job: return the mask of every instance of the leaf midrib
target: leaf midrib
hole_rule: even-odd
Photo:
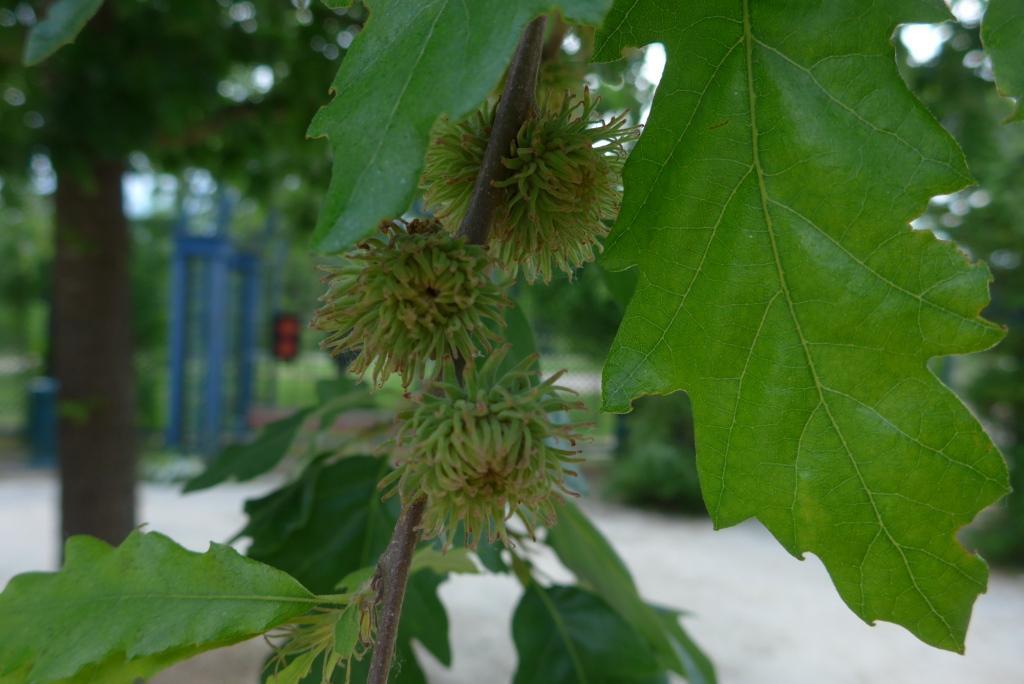
[[[876,518],[879,528],[899,554],[912,585],[932,613],[944,626],[953,644],[962,650],[962,644],[956,637],[951,626],[920,587],[902,547],[894,538],[889,530],[852,452],[826,400],[823,388],[800,324],[786,279],[776,239],[773,222],[768,206],[770,199],[767,191],[764,171],[760,161],[756,105],[753,72],[753,44],[755,40],[752,33],[748,0],[743,0],[743,28],[746,58],[747,84],[751,134],[752,159],[757,178],[761,206],[780,284],[819,398],[819,405],[825,410],[833,430],[841,442]],[[795,481],[799,482],[799,473],[794,472]],[[860,571],[863,581],[863,567]]]
[[[564,643],[574,669],[577,674],[577,681],[581,684],[587,684],[588,680],[579,655],[576,650],[573,642],[568,632],[568,628],[557,608],[550,599],[543,587],[537,586],[535,588],[542,602],[552,617],[552,620],[561,639]]]
[[[327,596],[296,597],[236,594],[213,594],[209,595],[172,593],[168,594],[151,592],[147,593],[116,594],[85,597],[74,597],[62,598],[58,601],[50,602],[14,601],[7,604],[4,608],[43,608],[56,604],[63,606],[74,605],[83,605],[106,602],[121,602],[127,600],[205,601],[294,603],[308,605],[345,605],[346,602]]]

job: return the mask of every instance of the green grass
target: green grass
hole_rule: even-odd
[[[15,367],[16,361],[7,362],[5,358],[0,365],[0,433],[7,434],[14,434],[19,432],[23,427],[26,415],[28,382],[38,373],[31,364],[26,368]],[[18,359],[17,366],[23,365]]]

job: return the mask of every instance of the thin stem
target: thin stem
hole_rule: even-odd
[[[490,135],[466,214],[459,228],[459,234],[466,237],[470,243],[481,245],[486,243],[494,212],[500,200],[500,189],[494,187],[494,182],[504,180],[509,172],[502,163],[502,159],[509,151],[522,125],[535,111],[538,74],[544,43],[545,15],[533,20],[526,28],[508,70],[503,91],[497,107]]]
[[[467,238],[471,244],[486,244],[495,208],[500,198],[493,183],[506,177],[508,171],[501,162],[523,124],[536,108],[536,88],[544,40],[545,16],[532,20],[524,31],[509,67],[487,146],[466,215],[459,229],[459,234]],[[401,613],[412,557],[421,532],[420,526],[425,510],[425,499],[421,498],[404,505],[388,546],[378,561],[372,583],[379,598],[380,614],[367,684],[386,684],[394,653]]]
[[[413,554],[420,535],[419,527],[425,511],[425,499],[421,498],[403,507],[388,546],[379,559],[371,585],[379,597],[380,612],[376,639],[366,684],[386,684],[394,653],[404,597]]]

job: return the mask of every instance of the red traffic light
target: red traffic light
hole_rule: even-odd
[[[298,318],[295,314],[279,313],[274,316],[272,335],[272,352],[274,357],[280,360],[289,361],[297,356],[299,349],[299,337],[300,323]]]

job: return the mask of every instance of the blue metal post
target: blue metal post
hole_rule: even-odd
[[[242,282],[239,327],[238,374],[235,413],[235,430],[238,437],[244,437],[248,431],[248,414],[251,403],[254,379],[259,298],[259,260],[252,255],[242,253],[239,257],[239,272]]]
[[[188,267],[185,237],[187,216],[183,213],[175,229],[175,247],[171,269],[169,324],[170,328],[169,341],[170,346],[169,385],[169,414],[165,437],[166,447],[178,447],[182,444],[185,401],[185,367],[187,336]]]
[[[202,453],[210,455],[220,449],[224,365],[226,360],[228,329],[226,314],[228,307],[230,264],[232,248],[227,238],[228,228],[233,217],[234,199],[228,191],[220,191],[217,197],[217,209],[214,237],[193,239],[193,249],[205,262],[205,279],[202,296],[202,317],[206,357],[199,442]]]
[[[222,415],[225,408],[224,383],[232,325],[239,324],[234,400],[228,425],[240,433],[247,429],[246,419],[251,399],[259,293],[258,260],[252,255],[239,254],[228,240],[228,229],[232,220],[236,201],[230,192],[224,191],[218,194],[214,234],[210,236],[189,235],[188,216],[184,210],[175,229],[175,251],[172,264],[170,303],[170,412],[166,434],[167,446],[192,446],[196,441],[201,452],[208,455],[219,449],[222,435]],[[198,335],[194,337],[195,352],[203,360],[198,423],[198,440],[192,441],[188,427],[192,422],[187,416],[189,332],[191,320],[189,301],[198,297]],[[242,279],[240,310],[237,320],[231,313],[232,273],[237,273]],[[191,264],[201,267],[199,287],[193,288],[188,279]]]
[[[31,466],[36,467],[52,467],[57,461],[57,409],[58,383],[54,378],[39,376],[32,379],[28,385],[28,402],[27,433],[28,441],[31,448]]]
[[[204,382],[202,426],[201,433],[201,448],[204,454],[213,454],[220,447],[222,388],[227,338],[227,323],[226,316],[229,281],[229,258],[230,246],[225,242],[210,257],[208,263],[208,289],[205,294],[207,327],[207,361]]]
[[[235,207],[235,200],[233,195],[230,191],[222,190],[217,194],[217,209],[215,229],[216,231],[215,235],[219,238],[227,239],[228,229],[232,220]]]

